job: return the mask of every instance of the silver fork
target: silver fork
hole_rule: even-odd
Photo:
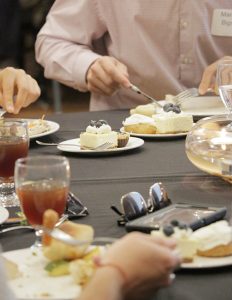
[[[39,145],[48,146],[78,146],[79,148],[80,144],[79,143],[75,144],[69,144],[53,143],[48,143],[37,140],[36,139],[36,143]],[[107,143],[104,143],[93,149],[87,149],[87,148],[83,150],[105,150],[111,147],[113,144],[109,142],[105,142]]]
[[[199,95],[198,89],[196,88],[189,88],[191,89],[187,89],[181,92],[175,96],[173,97],[172,101],[176,104],[180,106],[183,105],[181,104],[189,99],[187,98],[194,97],[195,97]]]
[[[113,145],[113,143],[107,142],[106,142],[102,144],[93,149],[89,149],[87,148],[82,150],[92,150],[97,151],[106,150],[112,147]]]
[[[59,143],[50,143],[44,142],[37,140],[36,139],[36,143],[39,145],[46,146],[60,146],[58,145],[63,146]],[[66,146],[80,146],[80,144],[79,143],[75,144],[74,143],[72,144],[63,144]]]
[[[75,238],[69,234],[58,228],[50,229],[47,228],[42,226],[36,226],[36,229],[40,231],[42,235],[43,233],[47,234],[52,237],[69,245],[74,246],[89,244],[94,243],[112,243],[116,241],[118,240],[116,238],[106,237],[97,237],[92,239],[94,240],[80,240]]]

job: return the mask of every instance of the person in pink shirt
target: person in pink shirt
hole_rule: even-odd
[[[37,61],[45,67],[45,77],[52,78],[81,91],[91,91],[91,97],[90,110],[103,110],[125,108],[130,108],[136,105],[148,103],[142,96],[135,94],[129,89],[131,82],[148,94],[159,100],[164,98],[166,94],[176,94],[184,89],[192,87],[199,87],[200,94],[205,94],[209,88],[214,88],[217,61],[226,56],[232,59],[232,4],[230,0],[118,0],[56,0],[48,15],[47,20],[38,35],[36,43],[36,53]]]

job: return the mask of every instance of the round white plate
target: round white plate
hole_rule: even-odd
[[[186,269],[195,269],[212,268],[230,266],[232,265],[232,256],[230,256],[214,258],[207,257],[195,256],[193,262],[189,263],[183,263],[181,264],[181,268]]]
[[[1,206],[0,207],[0,224],[4,223],[8,218],[9,217],[9,213],[7,209]]]
[[[56,277],[50,277],[44,269],[48,261],[43,255],[41,251],[34,252],[29,248],[24,249],[6,252],[3,253],[3,256],[12,261],[16,263],[22,276],[9,281],[9,285],[13,290],[18,300],[19,299],[27,300],[31,299],[38,300],[38,299],[67,300],[72,300],[76,299],[79,295],[81,291],[81,287],[75,283],[71,275],[68,275]]]
[[[134,133],[130,133],[131,136],[143,138],[160,139],[162,138],[163,139],[175,138],[184,137],[186,136],[188,132],[182,132],[180,133],[176,133],[170,134],[172,133],[166,134],[142,134]],[[125,132],[124,128],[123,127],[119,130],[122,132]]]
[[[64,141],[60,143],[57,147],[60,150],[65,152],[78,153],[90,155],[92,154],[96,155],[97,154],[111,154],[123,152],[134,149],[140,147],[144,144],[144,141],[142,139],[133,137],[130,137],[128,143],[125,147],[120,148],[116,148],[103,150],[84,150],[80,149],[80,139],[78,138]],[[67,144],[74,144],[74,146],[71,145],[71,146]]]
[[[59,130],[60,126],[59,124],[53,121],[44,120],[48,126],[49,127],[48,130],[41,133],[35,134],[34,135],[30,135],[31,140],[32,139],[41,137],[49,135],[53,133],[54,133]],[[23,119],[24,121],[29,122],[35,121],[37,119]]]

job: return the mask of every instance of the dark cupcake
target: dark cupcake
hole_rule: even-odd
[[[121,148],[126,146],[129,140],[130,134],[125,132],[121,133],[118,133],[118,148]]]

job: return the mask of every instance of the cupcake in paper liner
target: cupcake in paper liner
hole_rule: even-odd
[[[118,133],[118,148],[121,148],[126,146],[129,140],[130,134],[125,132],[120,133],[122,132]]]

